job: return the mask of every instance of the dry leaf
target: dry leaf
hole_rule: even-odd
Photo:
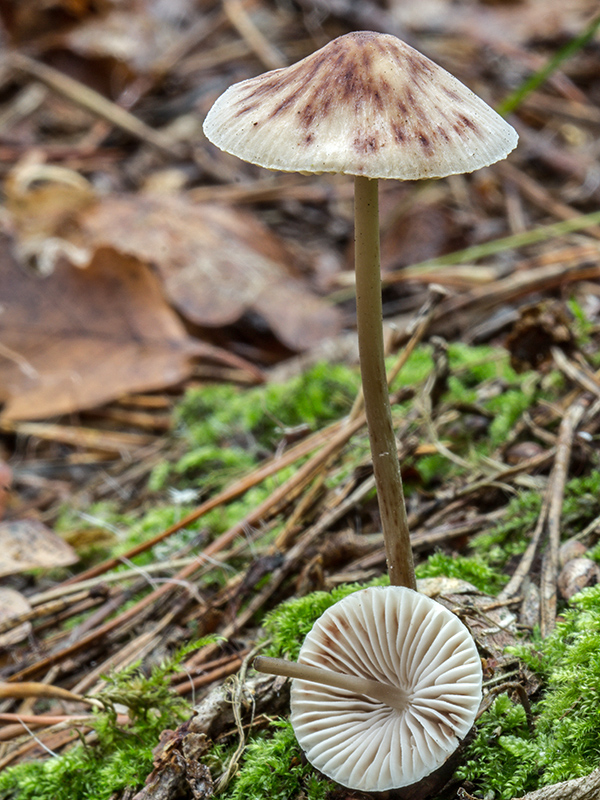
[[[79,559],[74,550],[57,535],[38,520],[25,519],[20,521],[0,522],[0,577],[19,573],[40,568],[51,568],[71,565]]]
[[[218,205],[194,205],[179,197],[122,197],[109,197],[82,215],[81,222],[86,247],[108,245],[156,266],[164,282],[166,292],[174,305],[185,318],[200,326],[222,326],[236,322],[248,309],[257,312],[267,319],[273,331],[286,346],[294,350],[307,349],[323,338],[336,335],[341,325],[339,312],[309,290],[290,270],[291,257],[277,237],[249,213]]]
[[[453,225],[448,213],[441,204],[427,203],[416,203],[382,234],[381,249],[382,270],[384,273],[436,257],[452,248]]]
[[[10,215],[11,227],[18,237],[19,244],[23,247],[32,247],[35,242],[41,243],[44,239],[58,236],[62,227],[80,210],[91,204],[95,198],[95,191],[89,182],[76,171],[57,165],[45,164],[37,151],[32,151],[11,170],[4,183],[5,206]]]
[[[133,70],[144,72],[149,70],[159,54],[173,43],[173,32],[158,25],[150,17],[133,12],[115,11],[104,17],[94,17],[74,28],[65,36],[65,44],[75,52],[90,58],[110,57],[128,64]]]
[[[20,268],[10,256],[8,243],[5,238],[0,244],[0,293],[3,309],[0,319],[0,400],[7,402],[1,417],[5,420],[37,419],[97,406],[131,392],[153,390],[178,383],[191,373],[191,356],[199,347],[187,335],[179,319],[165,303],[158,281],[147,266],[106,248],[97,252],[88,268],[79,269],[62,260],[51,276],[41,277]]]

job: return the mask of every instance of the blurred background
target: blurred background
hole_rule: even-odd
[[[0,395],[5,423],[87,410],[132,392],[179,385],[192,377],[230,375],[250,382],[265,379],[262,371],[301,353],[350,358],[353,344],[339,335],[353,328],[352,181],[344,176],[306,176],[269,173],[218,151],[202,137],[202,120],[213,102],[231,83],[296,61],[338,35],[359,28],[395,33],[446,68],[508,117],[520,134],[520,145],[507,161],[470,175],[419,183],[387,181],[381,185],[385,317],[401,325],[423,301],[429,281],[447,286],[452,295],[441,308],[433,330],[471,342],[489,341],[509,331],[524,304],[570,292],[594,323],[598,314],[597,249],[600,226],[591,219],[543,232],[534,229],[575,219],[597,210],[600,176],[598,153],[600,79],[597,4],[592,0],[387,0],[283,0],[171,1],[1,0],[0,5],[0,221],[3,237],[0,289],[4,309],[0,321]],[[488,244],[484,248],[444,259],[452,252]]]

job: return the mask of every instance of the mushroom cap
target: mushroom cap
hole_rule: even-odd
[[[219,148],[249,162],[271,169],[311,173],[334,172],[375,178],[408,179],[432,178],[470,172],[503,159],[516,146],[518,138],[514,129],[473,92],[439,66],[394,36],[365,31],[343,35],[294,65],[269,72],[231,86],[216,101],[204,121],[205,136]]]
[[[383,791],[413,784],[443,764],[472,726],[481,700],[482,668],[475,644],[468,630],[456,616],[434,600],[406,587],[370,587],[352,594],[330,607],[316,622],[301,648],[299,663],[380,681],[403,690],[407,698],[405,708],[394,708],[374,699],[299,679],[292,680],[291,720],[298,740],[311,764],[327,776],[347,787],[364,791]]]

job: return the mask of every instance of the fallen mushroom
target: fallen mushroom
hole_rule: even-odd
[[[327,776],[345,786],[363,791],[382,791],[411,785],[441,766],[470,730],[481,701],[482,668],[474,641],[466,627],[455,615],[431,598],[404,587],[370,587],[352,594],[330,607],[315,624],[301,647],[298,663],[258,656],[254,667],[260,671],[292,677],[291,718],[297,739],[311,764]]]
[[[364,399],[390,580],[393,585],[416,587],[398,457],[387,388],[383,348],[377,178],[410,179],[441,177],[473,171],[503,158],[517,145],[517,135],[513,128],[454,77],[394,36],[364,31],[343,35],[291,67],[275,70],[231,86],[214,104],[204,122],[204,134],[218,147],[245,160],[270,169],[308,173],[334,172],[355,175],[355,240],[357,323]]]

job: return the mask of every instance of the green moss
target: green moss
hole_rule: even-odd
[[[423,382],[431,372],[434,366],[430,345],[418,346],[414,351],[413,351],[397,378],[393,388],[397,385],[412,387],[417,386]],[[388,371],[393,368],[397,360],[397,355],[386,358],[386,366]]]
[[[430,486],[435,483],[439,483],[441,480],[446,479],[457,472],[456,465],[448,460],[447,456],[436,453],[419,458],[416,464],[416,468],[424,486]]]
[[[269,736],[260,736],[253,739],[248,743],[241,768],[232,784],[221,796],[225,800],[290,800],[296,797],[304,797],[308,800],[325,800],[326,794],[334,786],[328,781],[316,776],[311,767],[302,757],[302,751],[297,743],[290,721],[282,720],[271,723],[271,729],[275,731]]]
[[[245,449],[274,448],[285,428],[303,424],[316,427],[345,414],[350,408],[359,385],[358,372],[345,366],[321,363],[284,383],[272,383],[244,391],[230,385],[207,386],[189,391],[178,409],[178,420],[191,444],[203,447],[210,445],[237,444]]]
[[[495,415],[489,429],[491,447],[496,447],[505,442],[512,429],[525,410],[531,406],[534,400],[534,396],[520,389],[509,389],[501,394],[488,400],[485,404],[486,409]]]
[[[417,567],[416,572],[418,578],[429,578],[444,576],[461,579],[467,581],[480,590],[488,594],[495,595],[505,584],[508,577],[497,572],[492,568],[480,556],[468,557],[456,554],[448,555],[441,552],[436,552],[429,557],[427,561]]]
[[[589,320],[581,305],[575,297],[571,297],[567,302],[568,307],[574,318],[573,323],[574,333],[579,346],[582,347],[589,343],[591,339],[591,335],[594,330],[594,323]]]
[[[189,448],[185,455],[171,467],[162,463],[151,473],[150,486],[153,491],[159,491],[169,483],[184,487],[192,485],[205,492],[218,490],[237,476],[250,469],[263,457],[274,450],[286,429],[302,424],[315,429],[346,414],[351,406],[359,386],[358,370],[345,366],[321,363],[284,383],[271,383],[245,390],[230,384],[209,385],[188,391],[176,410],[176,431],[187,441]]]
[[[535,491],[524,491],[511,499],[505,509],[503,518],[497,522],[488,530],[476,536],[471,542],[471,546],[475,553],[489,564],[497,568],[503,568],[511,557],[523,553],[529,542],[529,535],[534,528],[540,512],[542,501],[542,493]]]
[[[154,668],[149,676],[143,675],[138,664],[105,677],[108,686],[97,696],[106,704],[106,711],[97,712],[92,723],[97,735],[97,741],[93,745],[77,744],[64,754],[41,761],[28,762],[6,769],[0,776],[0,798],[15,800],[83,800],[88,797],[97,800],[109,800],[128,787],[140,787],[153,767],[153,750],[163,729],[172,727],[189,715],[188,704],[170,690],[168,675],[178,670],[187,654],[215,640],[215,636],[206,638],[188,645],[163,664]],[[132,725],[121,729],[116,721],[115,702],[127,706]]]
[[[578,533],[590,522],[600,514],[600,472],[596,469],[588,475],[570,480],[566,485],[562,513],[563,532],[567,534],[567,538]]]
[[[542,494],[538,491],[531,490],[522,492],[510,500],[504,512],[503,519],[499,521],[489,530],[475,537],[472,541],[471,546],[475,553],[493,567],[502,569],[511,557],[522,554],[530,541],[530,535],[536,524],[542,506]],[[570,480],[566,485],[561,520],[562,539],[567,539],[579,533],[586,525],[600,514],[600,472],[595,470],[588,475]],[[589,554],[600,561],[600,546]]]
[[[491,794],[496,800],[509,800],[537,787],[537,771],[536,760],[539,754],[529,734],[523,707],[519,704],[513,704],[507,695],[500,695],[477,724],[477,735],[468,749],[465,764],[457,770],[456,777],[474,782],[478,789],[477,793]]]
[[[464,385],[474,387],[484,382],[497,379],[510,383],[518,381],[519,377],[510,366],[508,352],[504,349],[485,345],[473,346],[459,342],[455,342],[448,345],[448,356],[451,373],[459,374],[460,379]]]
[[[548,672],[548,690],[539,705],[540,716],[538,725],[541,733],[547,735],[553,744],[549,751],[544,778],[545,782],[549,783],[585,775],[600,764],[600,718],[598,698],[598,688],[600,684],[600,586],[595,586],[576,595],[571,602],[571,608],[564,612],[554,631],[544,644],[543,650]]]
[[[480,720],[476,739],[469,749],[466,764],[458,772],[458,776],[473,781],[482,793],[494,790],[497,800],[506,800],[542,786],[586,775],[600,765],[600,715],[598,711],[598,687],[600,683],[600,586],[595,586],[575,596],[550,636],[531,645],[516,649],[521,655],[528,649],[527,660],[530,666],[538,666],[544,680],[544,693],[533,709],[536,721],[534,735],[527,730],[523,710],[505,697],[498,698],[492,708]]]

